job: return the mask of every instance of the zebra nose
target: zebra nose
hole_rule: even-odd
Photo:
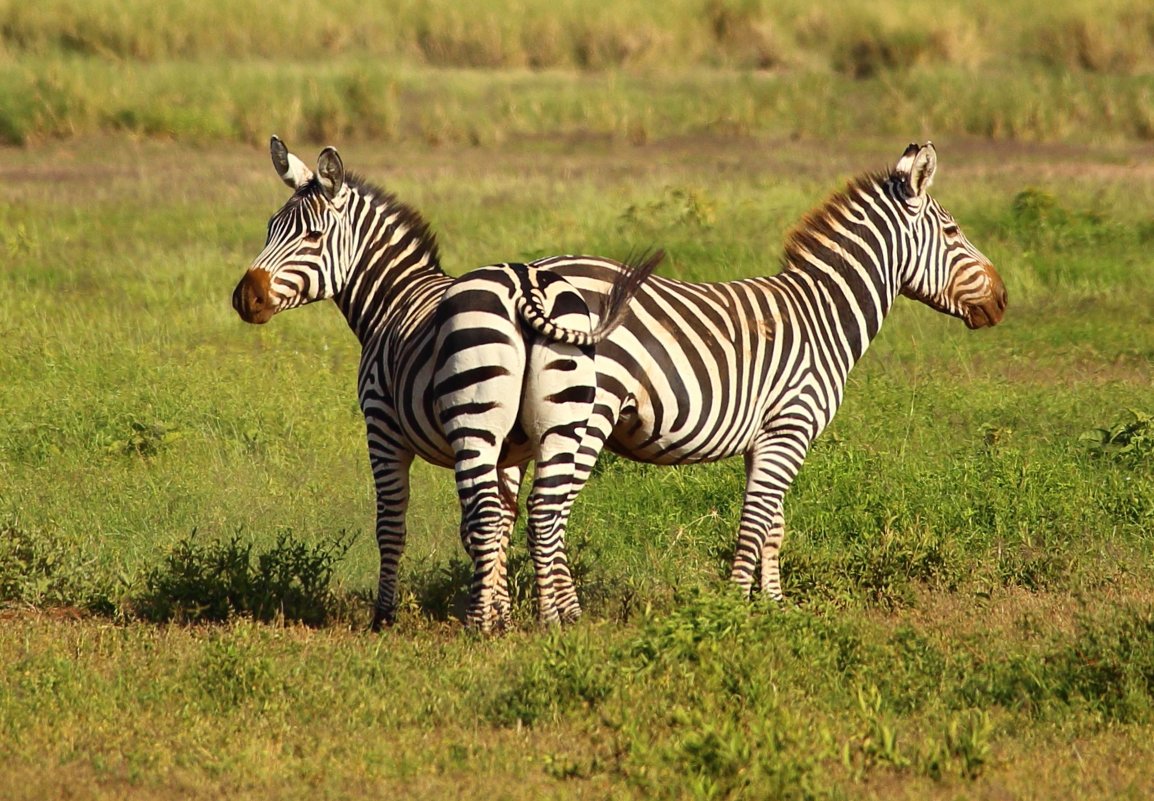
[[[237,285],[234,291],[232,301],[233,307],[245,322],[257,324],[262,324],[268,321],[274,313],[270,290],[270,278],[268,272],[262,269],[254,269],[247,272]]]

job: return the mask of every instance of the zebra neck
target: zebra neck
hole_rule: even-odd
[[[389,208],[375,208],[375,214],[367,215],[350,246],[357,255],[343,288],[334,298],[351,328],[363,345],[391,321],[414,313],[423,306],[418,300],[429,288],[451,280],[440,267],[436,247],[425,226],[414,226],[401,214],[390,214]]]
[[[808,258],[791,260],[781,276],[797,304],[808,309],[806,316],[816,325],[828,332],[839,345],[839,361],[848,372],[876,337],[898,294],[896,281],[885,263],[872,258],[854,258],[838,247],[825,247],[807,253]]]

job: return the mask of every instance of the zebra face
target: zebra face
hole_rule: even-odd
[[[920,301],[936,310],[962,319],[970,329],[993,326],[1002,320],[1007,303],[1006,289],[998,273],[989,260],[966,237],[950,213],[926,193],[936,171],[936,153],[931,142],[924,146],[910,145],[894,169],[891,180],[895,195],[911,218],[911,237],[910,258],[901,288],[902,294]]]
[[[263,324],[280,311],[334,296],[340,289],[349,266],[340,262],[336,255],[349,248],[333,247],[347,230],[345,210],[348,195],[342,161],[334,148],[327,148],[320,154],[316,174],[288,150],[275,135],[269,145],[273,163],[282,180],[296,192],[269,221],[265,246],[233,291],[233,307],[245,322]]]

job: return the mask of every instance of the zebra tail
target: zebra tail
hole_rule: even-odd
[[[536,332],[552,340],[583,347],[597,344],[610,335],[624,320],[628,311],[630,301],[636,294],[642,283],[650,276],[666,255],[662,248],[652,251],[646,250],[635,256],[631,256],[622,263],[623,270],[618,274],[608,294],[598,326],[589,333],[561,326],[554,322],[530,293],[523,293],[517,298],[516,305],[520,317]]]

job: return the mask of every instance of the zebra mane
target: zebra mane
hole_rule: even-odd
[[[799,268],[809,260],[804,254],[829,249],[821,243],[822,238],[836,240],[841,237],[834,227],[839,218],[844,223],[844,210],[853,195],[875,193],[880,187],[883,192],[890,192],[889,185],[893,179],[892,171],[878,171],[864,174],[852,179],[843,190],[833,193],[818,207],[804,214],[800,222],[787,234],[782,259],[782,269]]]
[[[440,256],[436,237],[429,224],[416,209],[401,201],[392,193],[350,171],[345,173],[345,183],[353,191],[368,199],[372,204],[386,210],[388,214],[396,217],[398,223],[406,227],[418,239],[421,249],[428,254],[430,265],[440,269]],[[318,179],[314,177],[296,191],[296,197],[303,198],[324,194]]]

